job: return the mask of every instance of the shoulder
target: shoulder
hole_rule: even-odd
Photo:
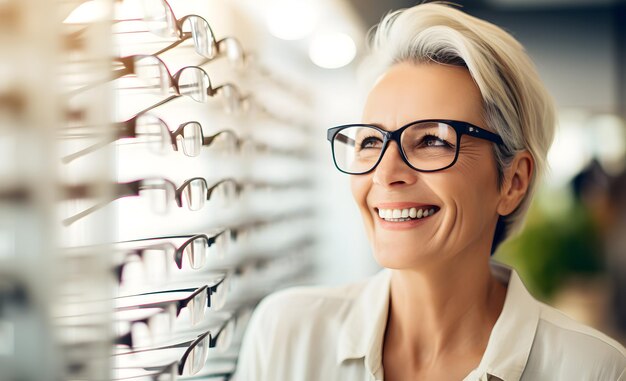
[[[273,293],[262,300],[258,307],[261,310],[272,308],[277,308],[285,310],[291,310],[295,308],[312,308],[311,303],[320,304],[340,305],[349,303],[359,296],[369,279],[363,281],[340,286],[306,286],[290,288]]]
[[[260,327],[270,328],[275,325],[280,325],[281,329],[291,328],[298,329],[303,327],[317,324],[323,321],[326,325],[334,320],[341,321],[341,317],[349,311],[354,301],[361,293],[367,281],[356,283],[335,287],[313,286],[290,288],[273,293],[262,300],[254,312],[254,317]]]
[[[262,300],[253,313],[245,332],[239,356],[236,380],[249,380],[306,379],[305,375],[310,371],[318,374],[325,369],[333,369],[337,348],[337,337],[344,323],[344,319],[353,307],[354,302],[363,291],[369,280],[338,287],[325,287],[317,286],[292,288],[273,293]]]
[[[559,375],[559,379],[576,375],[580,379],[622,380],[619,376],[626,377],[626,351],[620,343],[597,330],[574,320],[562,312],[539,301],[540,313],[535,338],[529,360],[530,368],[538,369],[542,368],[556,370]]]

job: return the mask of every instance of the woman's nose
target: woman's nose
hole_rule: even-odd
[[[376,168],[373,171],[373,183],[386,187],[397,186],[404,184],[409,185],[415,183],[418,173],[407,165],[402,158],[399,146],[395,141],[391,141],[388,146]]]

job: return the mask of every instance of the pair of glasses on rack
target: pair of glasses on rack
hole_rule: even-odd
[[[190,121],[180,124],[173,132],[165,121],[150,112],[143,112],[126,121],[113,124],[113,131],[112,141],[131,138],[145,144],[150,151],[159,154],[166,154],[170,147],[175,151],[182,151],[187,157],[195,157],[199,155],[203,147],[209,147],[215,145],[223,147],[226,151],[233,152],[240,148],[244,139],[240,138],[232,129],[221,130],[211,135],[205,136],[201,124],[195,121]],[[88,147],[62,158],[62,163],[69,163],[109,144],[112,140],[106,140]],[[81,138],[89,136],[90,127],[66,127],[61,138]]]
[[[150,354],[154,354],[172,350],[175,350],[171,357],[178,357],[176,370],[178,375],[183,376],[192,376],[198,373],[205,365],[209,357],[210,351],[221,352],[227,350],[232,341],[234,325],[229,321],[217,331],[208,330],[197,336],[195,339],[171,345],[154,348],[137,350],[130,352],[117,354],[117,356],[123,356],[129,354],[135,355],[143,353]],[[143,367],[147,371],[154,371],[159,372],[164,370],[163,367],[155,366],[157,367]],[[185,349],[180,356],[178,349]],[[165,369],[169,369],[166,365]]]
[[[178,189],[172,181],[164,178],[156,178],[142,179],[130,182],[113,184],[113,196],[61,221],[64,225],[68,226],[114,201],[120,198],[138,196],[147,198],[154,212],[160,214],[168,212],[172,199],[180,209],[186,205],[189,210],[194,211],[201,210],[207,201],[225,206],[239,198],[243,190],[243,185],[231,178],[224,179],[209,187],[206,179],[198,176],[187,180]],[[66,198],[85,198],[89,196],[91,185],[68,185],[65,190]]]
[[[121,263],[114,267],[119,285],[125,285],[129,280],[133,283],[140,282],[146,283],[153,279],[159,282],[167,281],[170,277],[184,268],[196,271],[204,269],[207,265],[216,264],[225,257],[234,235],[229,228],[212,235],[203,234],[163,237],[145,240],[124,242],[126,249],[121,249],[123,257]],[[132,278],[137,275],[136,267],[132,267],[132,258],[137,258],[142,269],[137,280]],[[174,244],[178,240],[185,240],[180,244]],[[132,246],[128,247],[129,242]]]
[[[178,360],[164,366],[144,368],[116,368],[115,372],[139,370],[141,375],[118,377],[114,377],[112,381],[176,381],[181,380],[178,374],[179,364]],[[231,380],[235,370],[236,365],[234,361],[227,361],[217,365],[215,365],[212,361],[208,370],[202,370],[193,377],[198,379],[214,381],[227,381]]]
[[[175,330],[179,332],[178,336],[183,336],[190,330],[179,327],[174,328],[175,323],[171,325],[167,331],[167,327],[157,327],[164,330],[159,331],[153,330],[155,328],[154,324],[150,326],[145,325],[146,329],[132,329],[138,326],[144,326],[145,319],[129,321],[130,329],[127,333],[118,336],[115,340],[115,344],[118,348],[117,354],[130,353],[134,353],[139,351],[157,349],[152,347],[156,344],[165,341],[171,341]],[[235,331],[236,316],[231,316],[223,321],[217,330],[211,330],[210,348],[215,348],[217,353],[222,353],[230,348]]]
[[[192,14],[177,18],[168,2],[164,0],[142,0],[143,10],[141,18],[128,20],[114,20],[114,24],[126,21],[142,21],[146,26],[148,31],[161,38],[173,38],[177,40],[154,54],[158,55],[172,49],[191,38],[196,52],[207,59],[213,59],[224,56],[233,64],[240,68],[244,63],[246,56],[240,42],[235,37],[227,37],[217,40],[211,27],[206,19],[198,15]]]
[[[228,250],[229,245],[235,238],[235,233],[230,229],[220,229],[218,233],[209,235],[204,234],[169,236],[143,239],[120,242],[116,245],[124,252],[127,257],[133,255],[137,256],[144,260],[150,255],[155,258],[159,257],[154,263],[162,263],[171,262],[171,264],[175,264],[178,269],[182,269],[185,262],[192,270],[202,269],[213,258],[218,259],[223,258]],[[175,244],[174,241],[184,239],[181,244]]]
[[[211,27],[207,20],[198,15],[192,14],[177,18],[168,2],[164,0],[142,0],[141,17],[133,19],[121,19],[113,20],[114,26],[121,25],[125,22],[141,21],[147,27],[147,31],[159,37],[167,39],[175,38],[175,41],[155,54],[160,54],[174,48],[184,42],[191,39],[196,52],[207,59],[214,59],[224,56],[236,67],[243,67],[246,55],[239,41],[233,37],[227,37],[217,40]],[[69,49],[80,49],[83,44],[82,38],[86,30],[86,26],[70,33],[65,36],[65,46]],[[115,34],[137,33],[142,31],[127,31],[122,28]]]
[[[116,308],[117,311],[124,311],[142,309],[162,309],[170,314],[175,311],[175,315],[170,315],[173,319],[178,318],[184,308],[190,325],[194,326],[205,320],[208,310],[215,311],[219,311],[225,304],[230,284],[230,274],[227,273],[222,275],[219,279],[211,285],[206,285],[196,288],[192,288],[169,290],[115,298],[117,303],[122,305]],[[136,304],[131,304],[137,301],[147,300],[145,299],[156,300],[144,303]],[[172,295],[177,296],[173,298],[167,298]]]
[[[227,37],[220,40],[217,40],[211,27],[207,20],[198,15],[187,15],[179,19],[177,19],[169,3],[165,0],[144,0],[143,4],[144,8],[144,15],[143,20],[147,25],[148,30],[158,36],[166,38],[175,38],[178,40],[154,54],[160,54],[172,49],[185,41],[190,39],[193,41],[196,52],[207,59],[213,59],[223,56],[227,57],[232,63],[239,67],[243,66],[246,57],[243,49],[239,41],[233,37]]]
[[[74,90],[68,94],[70,98],[94,87],[124,77],[133,76],[142,84],[136,87],[128,88],[124,90],[136,90],[142,93],[148,93],[158,95],[171,95],[149,108],[157,107],[181,96],[185,95],[198,102],[205,103],[210,98],[217,96],[222,98],[226,112],[233,112],[238,105],[245,99],[235,85],[228,83],[214,87],[209,76],[205,70],[197,66],[186,66],[172,74],[165,63],[158,56],[142,54],[116,58],[113,61],[116,68],[107,80],[89,84]]]

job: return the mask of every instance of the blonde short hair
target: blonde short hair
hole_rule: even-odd
[[[547,170],[547,153],[553,139],[555,127],[555,114],[553,100],[543,85],[533,64],[521,44],[513,37],[502,29],[490,23],[467,14],[444,3],[422,3],[411,8],[388,13],[372,31],[370,38],[371,54],[365,62],[370,68],[374,67],[378,74],[394,64],[406,61],[418,63],[432,62],[466,67],[477,85],[483,98],[483,114],[486,125],[502,137],[504,145],[494,145],[498,174],[498,186],[502,186],[503,172],[517,152],[528,150],[534,158],[535,165],[527,194],[514,212],[499,219],[492,247],[492,253],[499,244],[521,228],[539,179]]]

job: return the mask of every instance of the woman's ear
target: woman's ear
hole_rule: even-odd
[[[513,212],[521,202],[528,190],[529,185],[534,169],[534,161],[532,156],[528,151],[524,150],[516,154],[509,167],[504,169],[504,177],[502,186],[500,192],[500,200],[497,207],[498,215],[505,216]]]

